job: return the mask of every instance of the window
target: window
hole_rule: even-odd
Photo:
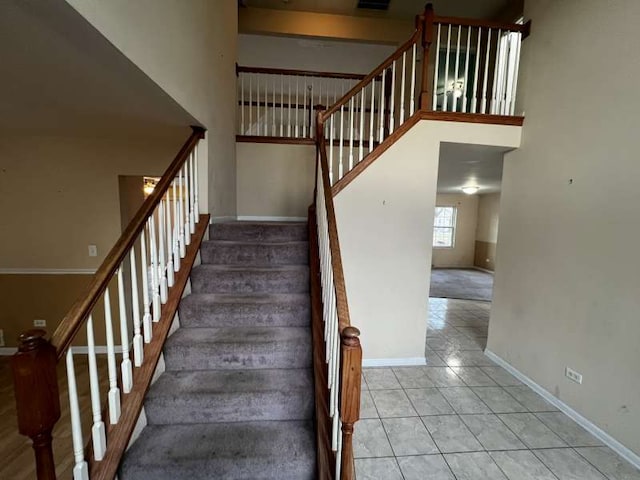
[[[456,207],[448,206],[437,206],[435,209],[433,237],[433,247],[442,248],[453,248],[455,239],[456,213]]]

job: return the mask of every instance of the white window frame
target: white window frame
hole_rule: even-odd
[[[457,206],[453,205],[436,205],[436,209],[439,208],[450,208],[453,210],[452,221],[452,226],[436,226],[435,223],[436,217],[434,209],[433,229],[432,242],[432,248],[437,249],[451,249],[455,248],[455,244],[457,227]],[[451,241],[451,245],[445,246],[439,245],[435,245],[435,239],[434,237],[436,228],[449,228],[452,230]]]

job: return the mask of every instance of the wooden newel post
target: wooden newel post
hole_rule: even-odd
[[[341,480],[350,480],[355,479],[353,448],[353,440],[354,424],[359,420],[360,406],[362,363],[362,351],[359,338],[360,332],[356,327],[346,327],[343,331],[341,337],[341,390],[340,409],[342,424],[342,441]]]
[[[420,101],[420,109],[426,111],[431,110],[431,96],[428,91],[429,86],[428,71],[429,57],[430,47],[433,41],[434,25],[434,20],[435,14],[433,9],[433,5],[430,3],[426,5],[424,15],[424,24],[422,28],[422,42],[423,50],[422,73]],[[439,51],[434,53],[438,55]]]
[[[55,480],[56,478],[52,446],[52,429],[60,417],[60,406],[59,393],[56,372],[56,348],[45,338],[46,332],[42,330],[30,330],[19,336],[20,343],[18,351],[11,359],[11,366],[13,374],[19,432],[32,439],[35,453],[37,480]]]

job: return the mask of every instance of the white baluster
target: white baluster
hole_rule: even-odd
[[[264,79],[264,92],[265,96],[264,101],[264,136],[268,136],[268,128],[269,124],[268,117],[268,78],[265,74]]]
[[[179,172],[179,178],[178,205],[177,203],[178,211],[178,232],[179,254],[179,258],[184,258],[186,254],[185,236],[184,225],[185,225],[183,203],[184,199],[183,194],[184,188],[183,171],[182,167]]]
[[[173,201],[173,215],[172,238],[174,272],[178,272],[180,268],[180,261],[181,257],[180,254],[181,250],[180,245],[180,237],[179,230],[180,220],[178,203],[179,203],[177,191],[177,178],[174,178],[172,183]]]
[[[132,298],[133,325],[134,327],[133,347],[134,357],[134,365],[139,368],[142,364],[144,355],[143,352],[143,338],[141,334],[141,328],[140,309],[136,261],[135,250],[135,245],[131,248],[130,255],[130,266]]]
[[[401,89],[399,101],[400,101],[399,124],[400,126],[404,122],[405,116],[405,87],[406,65],[406,51],[404,51],[402,57],[402,62],[401,85]]]
[[[359,161],[361,161],[364,155],[363,151],[364,145],[363,146],[365,136],[364,117],[365,101],[365,97],[366,87],[361,90],[360,95],[360,113],[359,132],[358,136],[359,140]]]
[[[416,71],[416,61],[417,47],[414,42],[412,49],[412,60],[410,92],[410,116],[414,115],[415,109],[415,93]]]
[[[473,87],[473,94],[471,106],[471,113],[477,113],[477,104],[478,100],[477,95],[478,84],[479,68],[480,59],[481,37],[482,29],[478,27],[478,36],[476,48],[475,67]]]
[[[252,79],[253,75],[252,74],[248,74],[249,80],[249,135],[253,135],[253,125],[252,116],[253,112],[252,91]]]
[[[256,77],[256,135],[261,136],[261,124],[260,101],[260,80],[261,76],[258,74]]]
[[[516,102],[517,88],[519,69],[520,56],[522,36],[521,33],[518,33],[516,39],[516,49],[514,65],[513,82],[511,102],[509,113],[511,115],[515,115]]]
[[[93,453],[96,461],[102,460],[106,451],[106,445],[105,426],[102,418],[100,394],[100,389],[97,366],[93,322],[92,315],[89,315],[87,322],[87,337],[88,359],[90,390],[93,420],[92,433]]]
[[[159,274],[156,240],[155,225],[155,213],[153,213],[149,219],[150,225],[149,231],[150,241],[151,267],[152,304],[152,314],[153,322],[157,322],[160,320],[161,312],[161,301],[159,289],[160,289],[159,282]]]
[[[188,161],[185,161],[183,168],[183,177],[185,181],[185,196],[183,206],[184,204],[184,210],[183,219],[185,223],[184,228],[184,240],[185,246],[190,245],[191,233],[190,235],[189,214],[189,192],[191,187],[189,183],[188,165]]]
[[[394,131],[395,119],[395,103],[396,89],[395,85],[396,79],[396,61],[393,61],[392,65],[391,86],[390,112],[389,131],[390,134]]]
[[[168,281],[166,275],[165,248],[165,234],[164,230],[165,226],[164,211],[164,204],[161,200],[157,208],[158,216],[158,242],[159,252],[157,268],[158,268],[159,284],[158,283],[161,303],[166,304],[168,297]]]
[[[469,65],[470,55],[471,37],[472,27],[467,27],[467,38],[466,53],[465,64],[463,85],[463,89],[462,112],[466,114],[468,99],[467,95],[468,85],[468,81]]]
[[[498,99],[497,94],[498,85],[500,78],[500,73],[502,61],[502,45],[501,38],[502,32],[499,28],[496,41],[496,52],[494,70],[493,78],[492,95],[490,105],[490,113],[493,114],[497,113],[497,103]]]
[[[122,382],[122,389],[125,394],[130,393],[133,385],[132,370],[132,365],[129,353],[129,346],[128,325],[126,311],[125,294],[123,277],[122,264],[117,272],[119,307],[120,330],[122,350],[122,360],[121,364]]]
[[[447,46],[446,50],[445,65],[445,69],[444,76],[445,74],[444,85],[444,92],[443,107],[443,111],[448,111],[448,100],[447,91],[449,87],[449,68],[450,58],[451,36],[451,25],[448,25]]]
[[[110,388],[108,394],[109,416],[110,424],[117,424],[121,414],[120,393],[117,382],[117,371],[111,310],[109,288],[107,287],[104,294],[105,326],[107,349],[107,356],[109,384]]]
[[[70,411],[74,460],[73,476],[74,480],[88,480],[88,465],[84,458],[84,444],[82,432],[79,404],[75,375],[75,371],[72,353],[72,349],[70,347],[66,356],[66,363],[68,383]]]
[[[195,151],[193,151],[189,157],[190,188],[189,192],[190,196],[189,224],[189,231],[192,236],[195,232],[195,215],[194,208],[195,196],[195,192],[194,185],[196,181],[194,171],[194,159]],[[265,121],[265,126],[269,123]]]
[[[373,150],[374,130],[374,122],[375,100],[375,76],[371,83],[371,99],[370,108],[369,131],[369,154]]]
[[[333,186],[334,181],[333,174],[333,168],[334,146],[334,121],[335,113],[330,115],[329,123],[330,121],[329,136],[329,171],[330,181]]]
[[[198,152],[199,142],[194,148],[194,153],[193,151],[194,159],[194,208],[193,206],[194,214],[194,222],[198,224],[200,220],[199,218],[200,214],[199,209],[199,182],[198,167]],[[275,92],[274,94],[274,123],[275,121]],[[274,125],[275,128],[275,122]]]
[[[292,135],[291,113],[291,88],[292,82],[290,77],[288,80],[288,118],[287,133],[287,137],[291,137]]]
[[[273,90],[272,95],[272,136],[277,136],[276,121],[276,75],[272,75],[272,86]],[[197,162],[196,164],[196,178],[197,176]],[[197,183],[197,177],[196,180]]]
[[[241,89],[240,87],[241,93],[241,135],[245,135],[245,115],[244,94],[244,76],[241,72],[239,75],[240,77]]]
[[[167,192],[161,202],[164,201],[164,208],[166,224],[164,230],[166,238],[166,252],[167,258],[166,265],[167,287],[173,287],[175,280],[175,274],[173,260],[173,242],[172,237],[171,208],[169,192]]]
[[[152,336],[152,317],[150,309],[150,294],[148,273],[149,269],[147,261],[147,247],[145,235],[145,231],[146,227],[143,227],[141,234],[141,259],[142,267],[141,269],[143,297],[143,308],[144,312],[143,317],[143,323],[144,343],[150,343]]]
[[[280,112],[280,137],[284,137],[284,75],[280,75],[281,83],[281,91]]]
[[[459,71],[460,52],[461,30],[462,26],[458,26],[457,40],[456,53],[456,57],[454,71],[454,77],[452,94],[453,98],[453,107],[452,111],[457,112],[457,105],[458,97],[456,93],[457,83],[458,85]]]
[[[382,77],[380,94],[378,118],[379,118],[379,143],[382,143],[384,139],[384,119],[386,106],[385,103],[385,84],[386,70],[382,70]]]
[[[483,90],[482,88],[481,106],[480,113],[485,115],[487,104],[487,91],[488,77],[489,63],[491,40],[491,28],[488,29],[486,54],[484,71]]]
[[[303,83],[303,120],[302,133],[302,137],[306,137],[307,135],[306,131],[307,125],[307,94],[306,77],[303,77],[304,82]]]
[[[433,103],[432,107],[433,111],[437,111],[437,92],[439,72],[440,47],[441,31],[441,24],[438,24],[437,37],[437,43],[435,53],[435,69],[434,73],[433,96]],[[429,61],[427,58],[423,58],[423,62]]]
[[[343,135],[344,113],[344,105],[340,105],[340,131],[339,154],[339,166],[338,164],[339,170],[339,178],[343,177],[344,170],[343,163]]]
[[[354,159],[353,154],[353,149],[354,127],[354,105],[355,97],[352,97],[349,103],[349,112],[350,110],[349,119],[349,171],[353,168]]]

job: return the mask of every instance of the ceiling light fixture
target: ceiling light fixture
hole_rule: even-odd
[[[465,186],[467,187],[462,187],[462,190],[465,194],[470,195],[477,193],[479,189],[479,187],[475,186]]]

